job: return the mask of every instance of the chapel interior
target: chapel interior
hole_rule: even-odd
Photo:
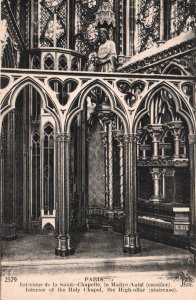
[[[7,241],[15,240],[20,231],[31,235],[51,235],[56,237],[56,247],[50,251],[61,257],[75,254],[71,239],[76,234],[93,229],[117,233],[123,236],[122,252],[132,255],[142,252],[140,238],[187,249],[196,256],[196,120],[195,77],[196,73],[195,46],[195,27],[196,17],[194,0],[15,0],[1,0],[1,41],[0,108],[1,112],[0,125],[0,208],[1,238]],[[104,62],[99,33],[103,28],[105,33],[107,58]],[[106,65],[105,71],[95,68],[98,64]],[[114,62],[112,71],[107,67]],[[114,47],[111,57],[109,47]]]

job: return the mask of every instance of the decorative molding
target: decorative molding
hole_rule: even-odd
[[[175,167],[188,167],[189,163],[188,159],[175,159],[167,158],[149,159],[151,158],[144,159],[140,159],[140,157],[137,161],[137,166],[140,167]]]
[[[161,74],[164,69],[168,64],[170,61],[174,59],[174,57],[178,57],[181,58],[181,57],[186,55],[189,53],[193,52],[196,48],[196,42],[195,38],[188,40],[176,45],[155,54],[151,56],[145,57],[142,59],[132,63],[128,64],[117,69],[117,71],[125,73],[135,73],[139,72],[146,73],[156,73]]]
[[[58,132],[56,136],[56,141],[59,142],[69,142],[71,138],[71,134],[69,133],[62,133],[58,134]]]
[[[137,142],[139,138],[138,135],[139,134],[132,133],[131,134],[127,134],[123,135],[124,144],[125,143],[130,143]]]

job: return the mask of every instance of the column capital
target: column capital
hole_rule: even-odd
[[[111,123],[109,122],[114,121],[114,115],[115,117],[114,113],[113,113],[110,111],[105,112],[103,111],[99,111],[98,114],[98,116],[102,121],[106,123]]]
[[[154,180],[155,179],[159,179],[162,173],[159,168],[152,168],[152,170],[150,172]],[[164,172],[166,171],[165,169]]]
[[[196,134],[189,134],[188,136],[189,144],[196,144]]]
[[[163,131],[163,125],[157,124],[152,124],[148,125],[147,129],[150,134],[154,140],[159,140],[160,137]]]
[[[183,128],[182,123],[182,121],[174,121],[170,123],[168,123],[168,128],[172,130],[171,131],[172,133],[175,138],[179,139],[181,132]]]
[[[71,138],[71,134],[69,133],[57,133],[56,138],[57,141],[60,142],[69,142]]]
[[[123,137],[124,143],[130,143],[137,142],[139,138],[138,134],[134,133],[130,133],[128,134],[124,134]]]

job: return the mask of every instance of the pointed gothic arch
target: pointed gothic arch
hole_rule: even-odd
[[[111,85],[96,79],[86,85],[81,89],[79,94],[70,104],[68,103],[69,106],[67,112],[68,110],[65,127],[67,129],[64,131],[69,132],[71,123],[75,116],[84,109],[84,104],[89,93],[92,89],[97,88],[101,89],[108,97],[109,99],[111,112],[115,113],[122,121],[124,125],[125,132],[129,132],[129,114],[123,102],[113,89],[112,91],[112,87]]]
[[[9,113],[11,110],[15,109],[16,104],[16,100],[21,91],[28,86],[34,88],[39,94],[41,98],[41,104],[43,109],[44,109],[51,114],[55,121],[57,127],[59,131],[60,127],[60,124],[58,116],[58,110],[55,103],[50,96],[50,93],[42,86],[40,81],[36,80],[35,78],[28,77],[24,78],[23,78],[12,87],[11,91],[10,91],[5,95],[1,105],[2,109],[1,114],[1,123],[8,112]],[[55,110],[50,108],[49,101],[51,102],[52,106],[54,106]],[[4,105],[4,102],[6,102],[6,105]]]
[[[168,227],[167,240],[172,241],[176,238],[175,235],[186,235],[189,229],[189,226],[185,226],[186,229],[184,233],[178,233],[177,226],[170,221],[171,214],[168,209],[168,206],[175,215],[175,207],[182,207],[186,206],[189,212],[194,205],[194,188],[193,163],[194,159],[193,154],[193,147],[190,141],[191,136],[195,134],[196,128],[195,117],[191,106],[187,100],[188,98],[182,96],[182,93],[173,85],[162,82],[152,88],[141,100],[134,115],[133,130],[138,135],[137,148],[137,181],[138,197],[137,201],[139,232],[143,235],[148,236],[148,225],[145,229],[143,224],[148,224],[152,226],[153,222],[157,222],[156,226]],[[162,206],[166,212],[166,217],[162,219],[162,226],[160,223],[162,210]],[[153,233],[153,227],[151,227],[151,235],[156,241],[156,233]],[[190,227],[195,223],[190,220]],[[191,219],[191,212],[188,217]],[[187,243],[187,236],[184,242]]]
[[[156,93],[161,92],[159,91],[164,90],[168,92],[172,96],[172,100],[171,100],[175,106],[176,112],[180,115],[186,120],[189,130],[190,134],[196,131],[196,122],[192,107],[190,105],[186,99],[182,97],[182,95],[176,87],[171,85],[166,82],[162,82],[155,86],[149,91],[147,93],[141,100],[138,104],[137,108],[134,114],[133,131],[135,132],[138,125],[138,122],[140,118],[146,114],[150,104],[149,104],[152,100]]]

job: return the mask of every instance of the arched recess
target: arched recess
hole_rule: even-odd
[[[85,225],[86,220],[85,216],[81,216],[81,212],[85,213],[88,211],[92,212],[97,209],[100,213],[98,219],[101,223],[101,218],[105,207],[113,209],[123,207],[123,185],[120,190],[119,158],[121,154],[121,167],[122,169],[123,149],[119,150],[122,145],[123,136],[128,130],[125,117],[122,112],[117,106],[115,97],[107,87],[99,83],[95,83],[83,91],[74,102],[70,108],[66,131],[71,131],[71,160],[72,164],[71,173],[71,180],[75,189],[71,186],[73,197],[76,201],[75,206],[71,209],[74,209],[74,215],[78,211],[79,226]],[[93,220],[91,213],[89,215],[89,225]],[[120,194],[121,192],[121,204],[120,201]],[[75,218],[75,227],[76,225],[76,216]],[[109,172],[110,176],[105,173]],[[108,189],[109,185],[111,190]]]
[[[59,127],[57,120],[57,116],[46,107],[47,103],[46,98],[42,91],[37,86],[26,81],[17,86],[12,92],[12,96],[10,100],[9,105],[3,112],[2,125],[4,129],[2,138],[3,156],[3,168],[1,168],[1,174],[3,179],[3,183],[1,189],[3,212],[2,218],[3,228],[3,237],[9,239],[16,238],[16,228],[31,232],[38,232],[40,229],[39,225],[40,217],[45,215],[44,207],[45,203],[43,194],[44,190],[43,186],[44,182],[44,177],[42,163],[45,157],[44,131],[45,129],[44,124],[50,122],[53,127],[53,138]],[[54,202],[51,206],[51,200],[55,201],[54,195],[52,199],[50,198],[49,204],[50,208],[46,215],[54,218],[54,211],[55,207]],[[50,151],[50,145],[45,150]],[[48,160],[52,160],[51,154]],[[53,141],[53,152],[54,150],[54,139]],[[54,152],[53,154],[53,162],[54,160]]]
[[[58,173],[64,175],[63,182],[66,183],[65,190],[58,194],[58,205],[59,209],[58,214],[58,244],[56,250],[56,254],[62,256],[74,253],[70,247],[70,232],[76,229],[88,226],[97,228],[110,229],[116,230],[114,223],[121,218],[121,232],[125,233],[124,247],[124,251],[130,253],[137,253],[140,249],[139,240],[137,234],[137,225],[135,221],[135,199],[134,195],[135,189],[131,189],[132,185],[135,180],[135,152],[136,146],[134,137],[129,132],[130,124],[126,104],[118,98],[112,90],[112,86],[109,87],[101,81],[97,80],[86,85],[75,99],[67,103],[67,115],[65,119],[65,136],[59,136],[58,142],[59,166]],[[61,186],[62,176],[58,180],[59,187]],[[66,236],[66,243],[63,242]],[[60,226],[63,222],[65,226]],[[61,207],[65,208],[63,212]]]
[[[195,133],[195,118],[190,104],[171,86],[165,83],[162,83],[153,88],[141,101],[137,108],[133,124],[133,130],[138,134],[137,151],[137,173],[138,215],[139,233],[144,236],[163,242],[174,244],[185,247],[189,247],[189,234],[191,230],[192,210],[196,209],[192,199],[193,191],[192,191],[194,179],[192,175],[192,149],[189,143],[189,137]]]

